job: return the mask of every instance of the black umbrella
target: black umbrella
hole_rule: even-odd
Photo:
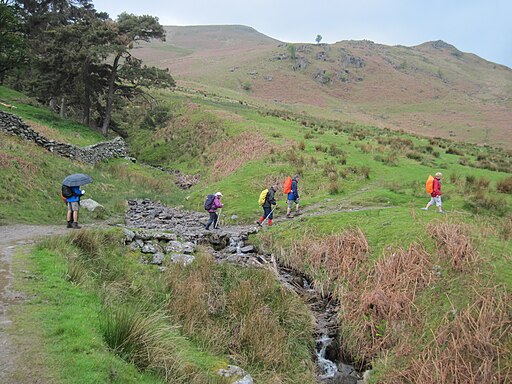
[[[79,186],[91,183],[93,180],[91,177],[85,174],[77,173],[79,174],[73,174],[68,176],[63,180],[62,184],[71,187]]]

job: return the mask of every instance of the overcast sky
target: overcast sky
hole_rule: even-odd
[[[231,25],[236,24],[249,26],[266,35],[285,42],[314,42],[317,35],[321,35],[323,44],[344,40],[358,40],[365,39],[388,45],[414,46],[427,41],[442,40],[453,45],[461,51],[474,53],[485,59],[512,67],[512,0],[350,0],[250,0],[190,0],[186,1],[144,0],[92,0],[97,10],[107,12],[113,18],[124,11],[138,15],[149,14],[158,17],[162,25]]]

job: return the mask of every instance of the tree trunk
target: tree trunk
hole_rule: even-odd
[[[116,55],[113,63],[112,68],[111,76],[109,81],[109,85],[104,117],[103,121],[102,130],[103,136],[107,137],[108,130],[110,123],[111,119],[111,115],[113,107],[113,104],[115,81],[117,75],[117,71],[120,58],[121,58],[122,52],[121,52]]]
[[[64,119],[65,117],[66,119],[66,101],[65,97],[63,97],[61,98],[60,113],[60,117]]]
[[[90,69],[89,62],[86,62],[83,67],[82,76],[83,77],[84,89],[83,115],[82,120],[83,124],[90,127],[90,120],[91,98],[91,84]]]
[[[57,111],[57,100],[53,97],[52,97],[49,102],[49,105],[52,111],[55,112]]]

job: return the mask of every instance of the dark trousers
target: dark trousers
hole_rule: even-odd
[[[263,208],[264,212],[264,219],[268,217],[269,220],[271,220],[273,219],[273,215],[272,208],[271,206],[267,207],[264,206]]]
[[[215,228],[217,225],[218,216],[216,212],[209,212],[209,216],[210,216],[208,221],[205,227],[207,229],[209,229],[210,226],[213,222]]]

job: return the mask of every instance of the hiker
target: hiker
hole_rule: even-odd
[[[425,210],[425,211],[429,209],[429,207],[435,204],[439,213],[443,213],[442,206],[442,202],[441,195],[442,195],[441,188],[441,182],[442,174],[441,172],[437,172],[434,177],[433,181],[433,185],[431,194],[431,198],[429,202],[427,203],[426,207],[420,209]]]
[[[85,190],[81,190],[79,186],[71,187],[73,193],[71,197],[66,197],[67,213],[67,228],[71,228],[78,229],[82,227],[78,223],[78,215],[80,207],[80,200],[81,196],[85,194]]]
[[[221,192],[216,192],[211,203],[208,208],[206,207],[209,213],[209,219],[205,227],[206,230],[209,230],[210,225],[213,223],[214,229],[217,228],[217,225],[219,217],[216,212],[217,208],[223,208],[223,204],[219,201],[223,196]],[[207,203],[205,203],[205,206],[208,202],[208,198],[207,197]]]
[[[291,210],[292,210],[294,203],[296,208],[295,211],[296,214],[300,214],[299,206],[300,200],[298,190],[298,182],[300,178],[297,174],[292,180],[291,186],[291,190],[288,194],[287,201],[287,205],[288,205],[286,217],[289,218],[293,217],[291,214]]]
[[[261,227],[264,221],[268,219],[268,226],[273,226],[273,211],[278,205],[275,199],[275,193],[277,190],[277,186],[273,185],[268,188],[266,195],[262,204],[263,214],[256,223]],[[273,204],[275,206],[273,210],[272,208]],[[260,194],[260,198],[262,197]]]

